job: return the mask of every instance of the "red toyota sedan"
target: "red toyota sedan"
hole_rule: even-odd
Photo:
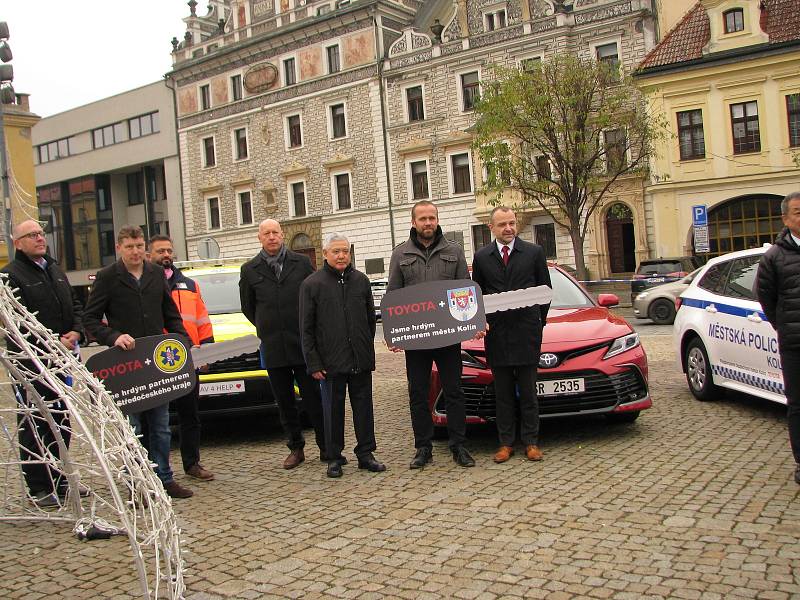
[[[539,409],[541,418],[580,415],[601,414],[613,422],[633,422],[642,410],[652,407],[648,386],[648,368],[646,355],[638,336],[626,320],[611,313],[607,308],[619,304],[618,296],[611,294],[600,294],[596,302],[575,279],[557,266],[549,267],[553,290],[553,298],[544,330],[537,380]],[[487,364],[483,340],[462,343],[462,385],[466,400],[467,424],[485,423],[495,419],[495,394],[492,374]],[[447,415],[438,374],[434,363],[431,379],[430,403],[434,424],[437,428],[447,426]]]

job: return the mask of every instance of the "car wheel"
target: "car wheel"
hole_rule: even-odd
[[[674,322],[676,312],[674,303],[666,299],[660,299],[654,301],[651,305],[649,311],[649,317],[655,324],[662,325],[668,325]]]
[[[640,416],[640,411],[627,411],[629,412],[615,413],[606,414],[606,418],[609,423],[618,424],[632,423]]]
[[[686,378],[691,392],[698,400],[705,401],[713,400],[719,397],[721,393],[721,389],[713,383],[710,363],[707,352],[702,342],[699,338],[694,338],[688,345],[686,349],[685,359],[686,369]]]

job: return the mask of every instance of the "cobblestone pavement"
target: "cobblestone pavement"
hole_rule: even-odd
[[[800,487],[794,483],[783,407],[738,395],[707,404],[693,400],[673,360],[670,336],[654,335],[643,338],[651,360],[651,390],[656,405],[632,425],[608,425],[600,418],[545,421],[543,431],[544,462],[528,463],[518,454],[502,466],[491,462],[496,439],[490,429],[471,430],[469,444],[479,464],[473,469],[458,468],[450,459],[444,442],[435,442],[433,465],[419,472],[407,469],[413,452],[402,357],[381,350],[375,386],[378,457],[387,463],[390,471],[378,475],[359,471],[351,462],[341,480],[329,480],[310,445],[307,462],[292,472],[280,468],[286,452],[279,430],[266,419],[219,423],[206,427],[202,462],[218,474],[215,482],[191,485],[196,497],[174,503],[185,533],[188,598],[199,600],[222,598],[483,598],[781,598],[800,597]],[[79,543],[65,524],[0,523],[0,598],[136,598],[138,593],[125,539]]]

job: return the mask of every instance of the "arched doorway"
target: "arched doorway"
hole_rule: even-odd
[[[316,270],[316,250],[310,237],[304,233],[298,233],[292,240],[291,245],[291,249],[296,252],[306,255],[310,260],[312,265]]]
[[[714,257],[733,251],[759,247],[766,243],[773,243],[776,236],[783,228],[780,208],[782,197],[769,194],[754,194],[730,199],[708,210],[709,243],[710,251],[707,256]]]
[[[606,228],[609,260],[609,264],[611,273],[629,273],[636,270],[635,235],[632,210],[624,203],[615,203],[609,209],[606,215]]]

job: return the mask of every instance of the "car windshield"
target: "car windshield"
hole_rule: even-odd
[[[551,308],[565,308],[588,307],[593,306],[592,302],[582,289],[569,278],[557,269],[550,267],[549,272],[552,284],[553,294],[553,300],[551,304]]]
[[[239,313],[241,309],[238,287],[240,276],[238,272],[220,272],[194,275],[190,273],[186,274],[199,284],[203,299],[210,314]]]
[[[649,263],[641,263],[638,270],[638,274],[666,275],[683,271],[683,267],[680,261],[659,261],[661,262]]]

